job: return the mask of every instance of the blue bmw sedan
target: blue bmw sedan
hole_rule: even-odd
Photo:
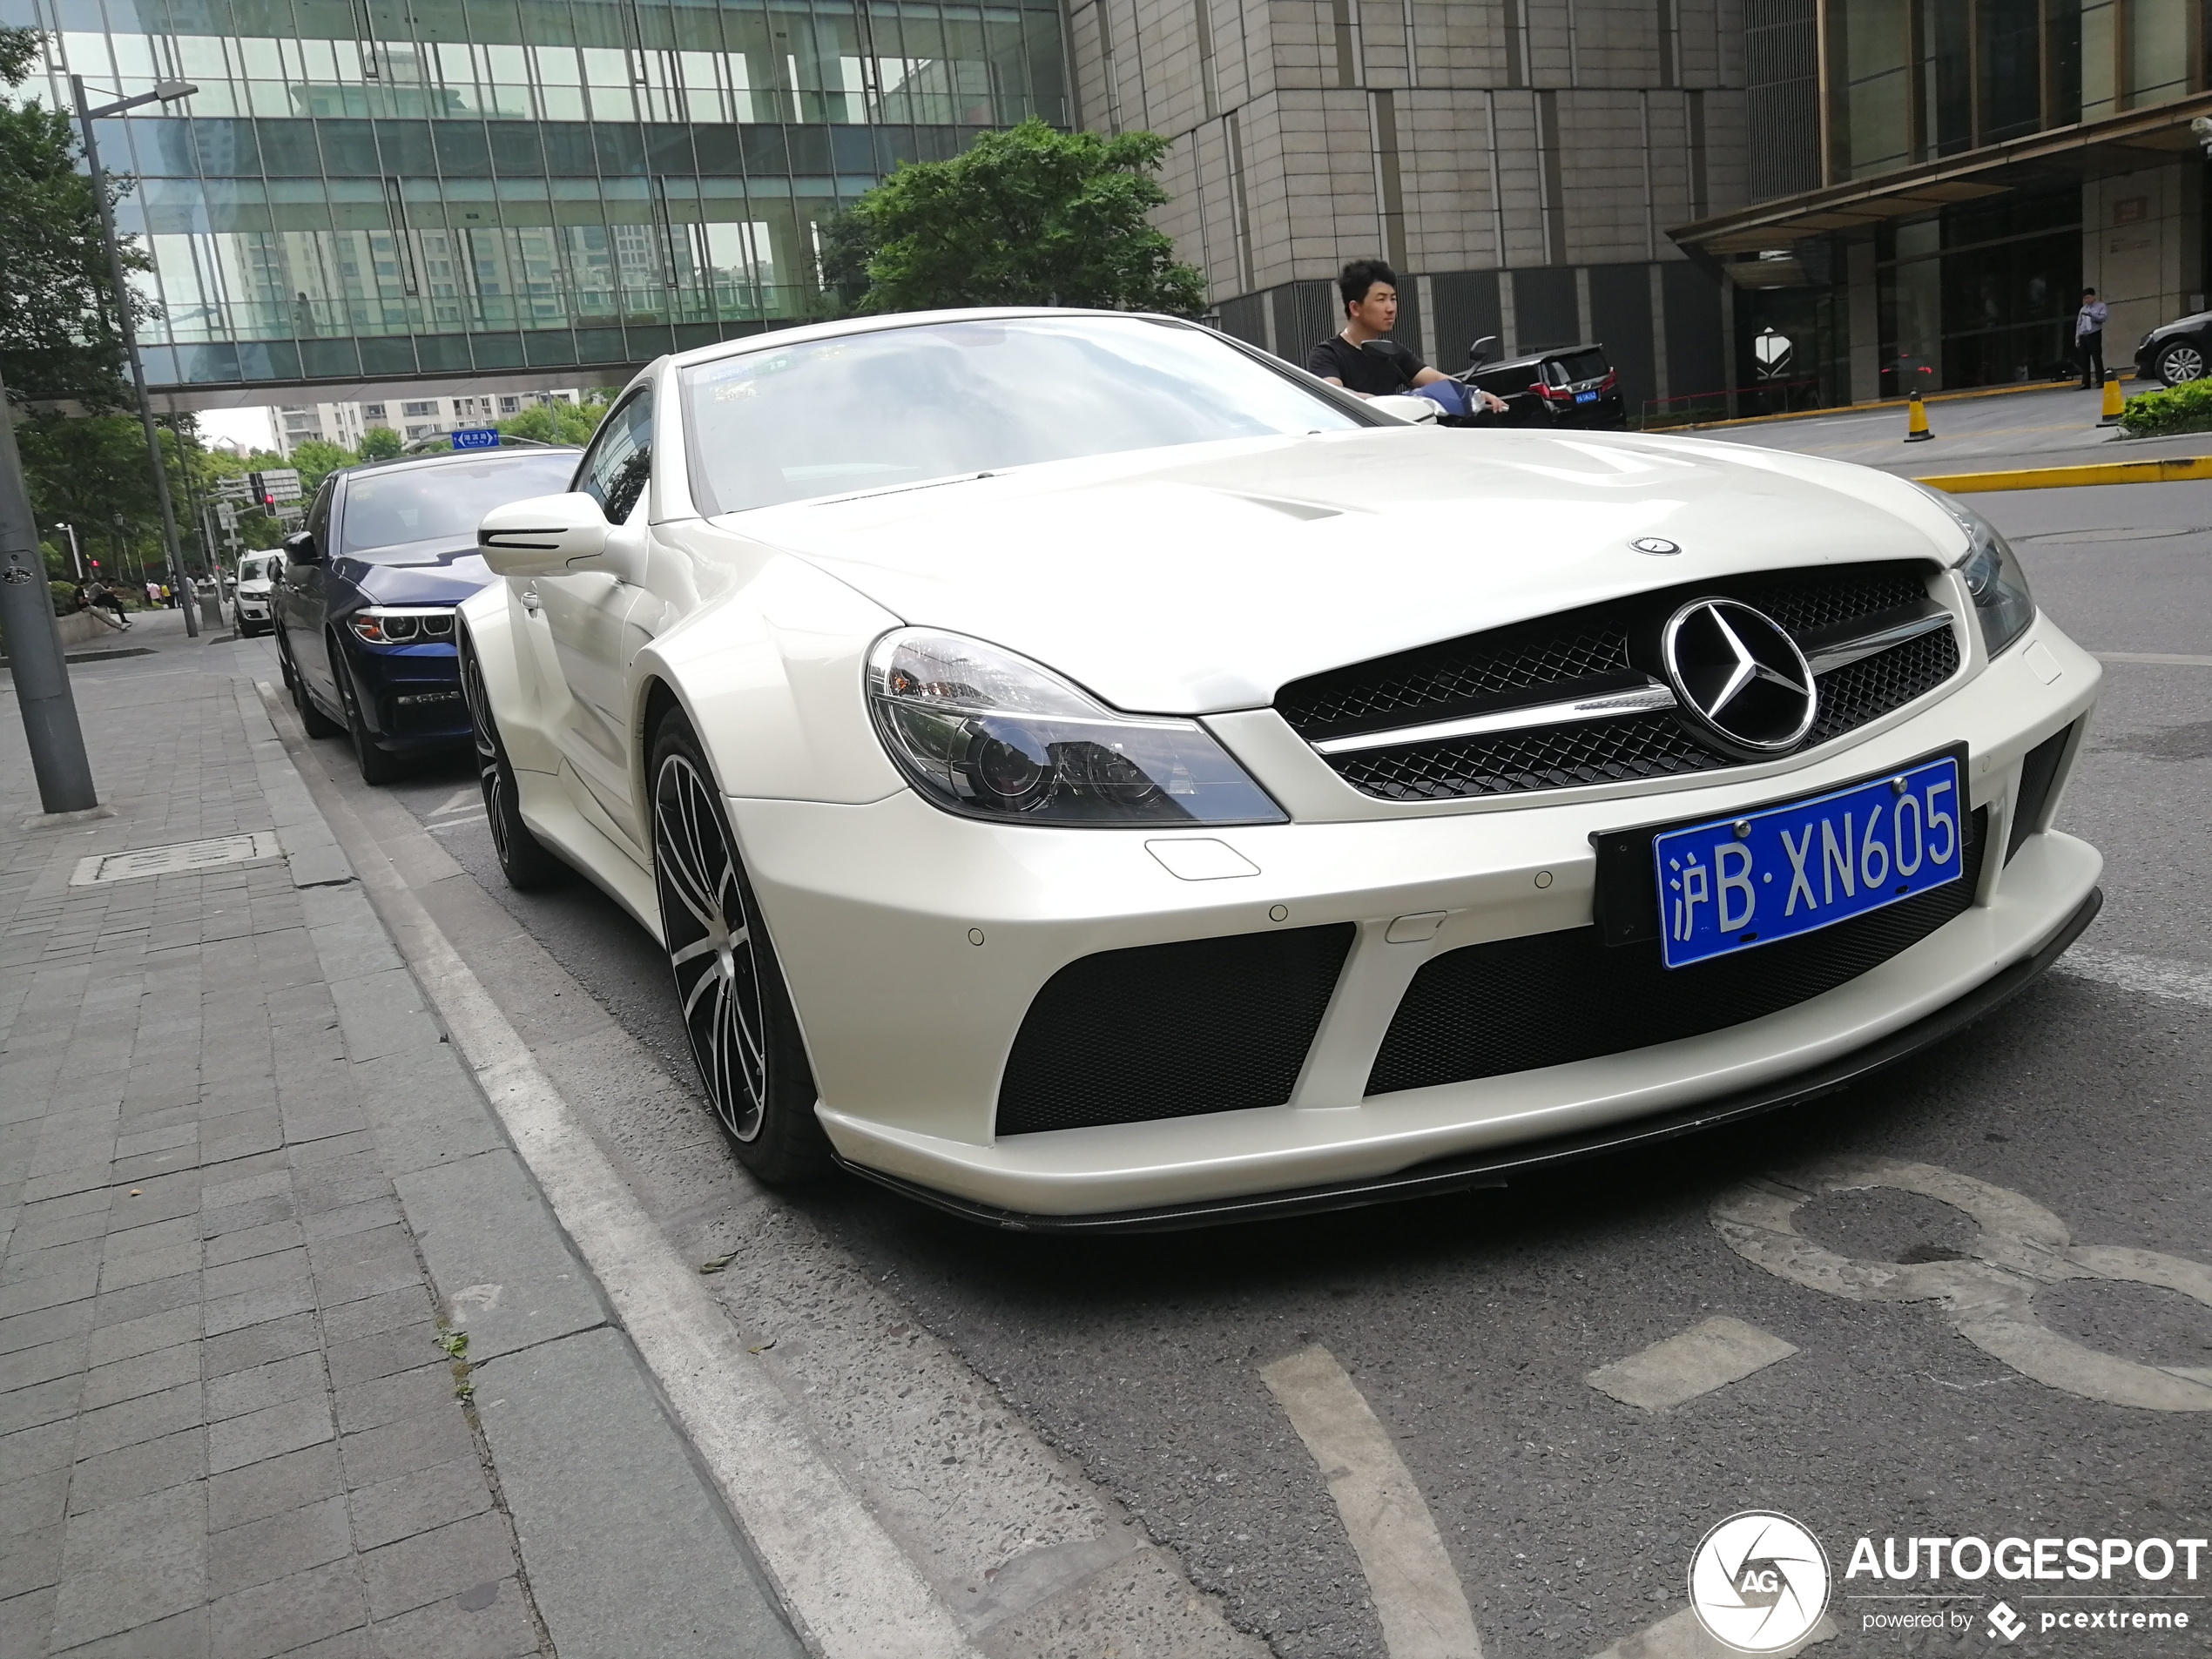
[[[385,784],[398,775],[409,755],[469,742],[471,725],[462,691],[455,641],[455,608],[492,578],[476,550],[476,525],[487,511],[508,502],[566,490],[580,451],[551,447],[436,455],[366,464],[330,474],[310,504],[303,529],[285,539],[285,573],[275,595],[275,629],[283,675],[309,735],[348,737],[366,782]]]

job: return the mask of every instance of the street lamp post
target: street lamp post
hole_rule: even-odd
[[[165,549],[172,590],[185,593],[179,538],[167,477],[139,354],[113,216],[98,150],[93,122],[152,102],[171,103],[190,96],[199,89],[187,82],[160,81],[152,91],[95,106],[90,105],[83,77],[71,75],[71,84],[91,185],[100,219],[120,335],[132,376],[162,519]],[[187,634],[196,638],[200,631],[194,607],[188,602],[183,605]]]
[[[81,583],[84,579],[85,574],[78,539],[73,524],[66,523],[57,523],[52,528],[65,534],[70,546],[72,566],[77,580]]]

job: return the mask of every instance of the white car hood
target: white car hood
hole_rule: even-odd
[[[716,522],[804,558],[912,624],[942,627],[1001,644],[1062,671],[1116,707],[1143,712],[1204,713],[1267,705],[1283,684],[1316,671],[1635,591],[1763,570],[1892,558],[1952,558],[1964,550],[1964,535],[1934,502],[1903,481],[1865,469],[1752,448],[1656,436],[1394,428],[1219,443],[1034,466],[992,476],[730,515]],[[1679,555],[1655,557],[1629,545],[1653,536],[1680,544]]]

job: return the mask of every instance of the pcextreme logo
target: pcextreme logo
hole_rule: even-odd
[[[1689,1597],[1700,1623],[1715,1640],[1742,1653],[1770,1654],[1791,1649],[1810,1634],[1826,1609],[1831,1588],[1831,1570],[1825,1553],[1809,1530],[1790,1517],[1771,1512],[1749,1511],[1725,1519],[1708,1533],[1693,1556],[1689,1576]]]

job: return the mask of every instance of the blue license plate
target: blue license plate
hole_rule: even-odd
[[[1963,869],[1959,760],[1947,754],[1895,774],[1827,794],[1656,834],[1652,840],[1665,966],[1677,968],[1807,933],[1890,905],[1958,879]]]
[[[1597,400],[1598,394],[1595,390],[1581,392],[1575,395],[1574,401],[1578,403],[1585,403]]]

